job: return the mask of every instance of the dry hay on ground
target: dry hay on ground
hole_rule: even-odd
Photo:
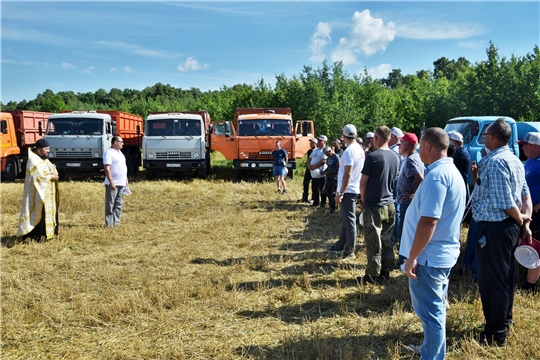
[[[420,343],[422,338],[421,323],[412,311],[405,277],[395,270],[388,284],[359,287],[354,278],[363,274],[366,261],[361,239],[357,260],[349,264],[340,263],[324,251],[337,239],[340,216],[300,203],[301,179],[289,181],[289,195],[278,195],[272,181],[233,183],[229,181],[210,179],[206,181],[185,179],[149,182],[140,180],[130,184],[133,194],[126,198],[121,227],[110,230],[103,227],[103,185],[98,182],[61,182],[60,237],[45,243],[20,243],[14,242],[23,183],[2,184],[2,359],[52,358],[92,359],[410,359],[415,357],[404,347],[410,343]],[[540,358],[540,348],[530,335],[538,332],[538,297],[517,295],[514,326],[507,347],[502,349],[481,348],[472,339],[483,320],[476,287],[466,276],[451,280],[450,307],[447,324],[449,359]]]

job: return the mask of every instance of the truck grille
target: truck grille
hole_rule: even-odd
[[[92,156],[92,152],[90,151],[56,151],[55,156],[57,158],[91,158]]]
[[[156,159],[162,159],[160,160],[167,159],[191,159],[192,157],[191,152],[157,152],[156,155]]]
[[[273,160],[273,156],[272,156],[271,152],[268,154],[261,154],[258,152],[249,152],[248,154],[248,158],[252,160]]]

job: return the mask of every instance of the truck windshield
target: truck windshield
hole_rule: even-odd
[[[266,119],[264,120],[243,120],[239,121],[238,128],[238,136],[274,136],[278,135],[285,136],[291,136],[291,120],[284,120]]]
[[[49,135],[103,135],[103,119],[85,118],[65,118],[54,118],[48,120],[46,134]]]
[[[202,136],[201,124],[200,120],[172,119],[161,119],[159,120],[148,120],[145,127],[146,136]]]
[[[462,135],[464,139],[464,143],[470,143],[472,136],[472,130],[478,128],[478,125],[476,121],[468,120],[461,121],[456,121],[448,122],[444,130],[448,133],[452,131],[457,131]]]

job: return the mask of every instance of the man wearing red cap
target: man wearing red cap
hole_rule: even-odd
[[[406,133],[401,139],[401,143],[399,147],[400,156],[404,159],[398,179],[396,187],[397,197],[396,203],[399,210],[395,211],[399,214],[396,225],[396,243],[400,242],[405,214],[420,183],[423,180],[425,167],[419,155],[416,151],[416,146],[418,142],[417,136],[413,133]],[[400,259],[400,263],[404,262]]]

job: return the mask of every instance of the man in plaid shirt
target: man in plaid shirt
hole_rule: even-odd
[[[498,119],[488,127],[484,134],[486,147],[492,152],[479,162],[478,167],[473,163],[472,169],[476,182],[476,186],[472,201],[473,219],[479,223],[480,230],[476,249],[478,264],[478,283],[485,319],[484,331],[480,335],[479,342],[485,344],[504,345],[508,328],[512,323],[512,309],[513,305],[516,267],[513,254],[521,236],[530,236],[528,225],[532,208],[531,200],[522,163],[509,149],[508,144],[511,137],[511,127],[502,119]]]

